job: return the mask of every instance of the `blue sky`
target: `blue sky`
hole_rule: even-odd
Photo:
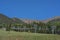
[[[14,17],[14,16],[19,18],[23,18],[34,19],[40,20],[47,19],[51,17],[58,16],[60,16],[60,0],[0,0],[0,13],[4,14],[10,17]]]

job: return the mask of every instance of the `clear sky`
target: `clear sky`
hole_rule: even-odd
[[[15,16],[19,18],[23,18],[34,19],[41,20],[49,18],[55,16],[60,16],[60,0],[0,0],[0,13],[2,13],[10,17],[14,17]]]

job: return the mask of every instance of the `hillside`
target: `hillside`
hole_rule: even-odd
[[[24,22],[18,18],[14,17],[12,19],[13,23],[25,24],[24,23]]]
[[[60,16],[58,16],[51,18],[44,20],[35,20],[27,19],[15,18],[17,17],[9,18],[9,17],[2,14],[0,14],[0,23],[8,23],[6,24],[11,23],[21,23],[19,24],[23,23],[21,24],[25,23],[30,24],[28,23],[37,22],[41,22],[45,23],[50,22],[54,22],[59,21],[60,23]]]
[[[37,22],[41,22],[46,23],[51,22],[60,21],[60,16],[57,16],[55,17],[44,20],[33,20],[29,19],[31,20],[27,19],[21,19],[22,21],[28,24],[34,22],[34,21]]]
[[[60,22],[60,16],[55,16],[57,17],[50,18],[46,20],[44,20],[41,22],[47,23],[48,23],[48,22],[52,24],[56,22]]]
[[[58,17],[54,17],[51,21],[50,19],[50,22],[60,22],[60,16],[56,16]]]
[[[7,23],[7,24],[12,22],[12,19],[2,14],[0,14],[0,23]]]
[[[7,23],[5,24],[14,23],[25,23],[23,21],[17,18],[9,18],[9,17],[2,14],[0,14],[0,23]]]

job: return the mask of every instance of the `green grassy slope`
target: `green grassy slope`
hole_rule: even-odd
[[[0,30],[0,40],[60,40],[60,35],[48,34],[44,34],[32,33],[20,32],[12,32],[14,31],[8,32]]]

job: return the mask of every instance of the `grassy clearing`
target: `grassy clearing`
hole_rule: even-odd
[[[60,40],[60,35],[49,34],[45,34],[33,33],[21,32],[17,32],[11,31],[10,33],[5,31],[0,30],[0,40]]]

